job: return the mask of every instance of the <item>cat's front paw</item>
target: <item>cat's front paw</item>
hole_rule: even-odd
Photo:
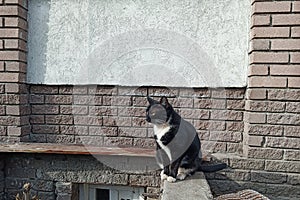
[[[183,180],[188,176],[186,174],[182,173],[181,173],[177,175],[177,179],[179,180]]]
[[[169,176],[164,173],[164,170],[162,170],[160,175],[161,177],[161,181],[163,181],[167,179],[168,177]]]
[[[172,183],[176,182],[176,178],[169,176],[168,175],[167,180],[168,182]]]

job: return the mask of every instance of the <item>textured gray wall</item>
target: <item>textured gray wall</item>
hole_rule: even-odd
[[[196,87],[241,87],[246,85],[247,68],[248,60],[247,56],[249,23],[250,0],[224,0],[220,1],[210,0],[128,0],[112,1],[72,0],[29,0],[28,83],[61,84],[100,84],[138,86],[144,85],[163,86]]]

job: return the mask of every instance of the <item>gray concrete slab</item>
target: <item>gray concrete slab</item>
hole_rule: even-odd
[[[211,191],[204,174],[201,172],[197,172],[197,173],[183,181],[178,181],[174,183],[170,183],[166,181],[164,182],[162,200],[212,200],[213,198]]]

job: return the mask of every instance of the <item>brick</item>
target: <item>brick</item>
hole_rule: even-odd
[[[276,184],[285,183],[287,180],[287,174],[283,173],[266,172],[262,171],[252,171],[251,174],[251,181],[256,182],[265,183],[269,183]]]
[[[103,98],[103,102],[102,104],[106,106],[131,106],[132,104],[131,97],[115,96],[104,96]]]
[[[298,150],[285,150],[284,153],[284,159],[290,161],[300,161],[300,151]]]
[[[205,140],[203,140],[201,146],[202,144],[202,149],[205,149],[206,152],[211,152],[215,153],[213,152],[225,153],[227,148],[226,142],[209,141]]]
[[[118,113],[118,109],[117,107],[105,106],[89,106],[89,113],[90,115],[101,116],[116,116]]]
[[[292,172],[299,173],[300,171],[300,162],[284,161],[272,161],[266,160],[266,164],[265,168],[267,171],[284,172],[289,172],[294,173]]]
[[[245,113],[245,121],[249,123],[254,123],[261,124],[266,122],[266,114],[262,113]]]
[[[75,142],[75,137],[72,135],[55,135],[47,134],[47,142],[50,143],[55,143],[70,144]]]
[[[0,8],[0,12],[2,16],[18,15],[18,7],[16,6],[1,6]]]
[[[259,170],[263,170],[264,168],[264,160],[250,159],[236,158],[232,158],[230,161],[230,167],[232,167],[234,169],[242,169]]]
[[[268,75],[268,70],[269,66],[267,65],[250,65],[248,73],[249,76],[258,75]]]
[[[300,113],[300,102],[287,102],[286,105],[286,112],[293,113]]]
[[[287,78],[285,77],[275,77],[267,76],[259,77],[261,76],[256,76],[254,77],[250,77],[249,80],[249,87],[265,88],[285,88],[287,85]]]
[[[245,101],[243,100],[227,100],[227,109],[232,110],[244,110],[245,106]]]
[[[160,96],[174,97],[178,96],[179,92],[179,90],[175,88],[159,87],[152,87],[154,88],[149,88],[149,96],[153,96],[162,97]]]
[[[20,108],[17,104],[16,106],[14,105],[12,106],[6,106],[6,114],[9,115],[20,115],[21,113]]]
[[[293,52],[291,53],[290,54],[291,57],[290,62],[293,64],[300,63],[300,53]]]
[[[271,137],[267,137],[266,140],[266,145],[267,147],[276,148],[293,149],[298,149],[299,147],[300,138],[285,138]]]
[[[132,126],[135,127],[148,127],[149,125],[147,121],[146,121],[144,117],[133,117],[132,120]]]
[[[58,92],[58,88],[57,86],[53,86],[37,85],[32,85],[30,88],[30,93],[35,94],[57,94]]]
[[[250,44],[250,52],[258,50],[269,50],[270,48],[270,40],[266,39],[253,39]]]
[[[0,61],[0,72],[3,72],[4,70],[4,61]]]
[[[101,117],[87,116],[76,116],[75,114],[74,119],[74,124],[79,125],[93,125],[100,126],[104,123],[102,123],[102,119]],[[70,123],[71,125],[71,122]]]
[[[292,126],[285,126],[284,129],[284,135],[288,137],[300,137],[299,132],[300,134],[300,127]]]
[[[46,116],[46,123],[49,124],[73,124],[73,118],[72,116],[56,115],[52,116],[48,115],[50,116]],[[85,120],[80,121],[78,118],[78,116],[75,116],[74,118],[74,122],[76,117],[76,123],[82,122],[88,122],[88,120],[85,121]],[[86,124],[88,123],[84,123]]]
[[[1,116],[5,115],[5,113],[6,107],[4,106],[0,106],[0,115],[3,115]]]
[[[16,49],[25,51],[27,50],[26,47],[26,43],[24,41],[16,39],[12,39],[10,40],[6,39],[4,42],[4,48],[7,49],[15,50]]]
[[[133,186],[158,186],[159,184],[159,179],[152,176],[138,175],[130,175],[129,178],[129,184]]]
[[[295,76],[300,75],[300,65],[274,65],[270,66],[270,74],[273,75],[290,75]]]
[[[55,105],[32,105],[32,114],[59,114],[59,106]]]
[[[32,128],[32,132],[36,134],[58,134],[59,132],[59,126],[57,125],[33,125]]]
[[[268,99],[273,100],[288,100],[293,101],[291,100],[296,100],[296,101],[300,99],[300,92],[299,90],[291,89],[287,90],[279,89],[270,89],[272,90],[268,90]]]
[[[73,100],[72,101],[73,97],[72,95],[46,95],[45,98],[45,103],[56,104],[72,104]]]
[[[232,122],[228,121],[227,123],[226,121],[226,130],[231,131],[238,131],[243,132],[244,130],[244,123],[242,122]]]
[[[226,99],[219,100],[207,99],[194,99],[194,106],[195,108],[206,109],[214,108],[217,109],[225,109],[226,107]]]
[[[300,12],[300,2],[298,1],[294,1],[296,2],[293,2],[292,8],[293,7],[292,11],[295,12]]]
[[[9,126],[7,130],[8,136],[21,136],[22,135],[22,131],[21,127],[11,126]]]
[[[281,160],[283,157],[284,150],[280,149],[267,148],[253,147],[249,147],[248,152],[248,156],[249,158],[260,159],[277,160]]]
[[[288,174],[287,179],[287,183],[293,185],[300,185],[300,175],[294,174]]]
[[[285,103],[283,102],[265,101],[252,101],[248,100],[246,104],[246,110],[252,111],[267,112],[284,112],[285,108]]]
[[[67,125],[64,125],[60,126],[60,134],[73,135],[87,135],[89,134],[88,127],[86,126],[79,126]]]
[[[271,50],[300,50],[300,39],[275,39],[271,41]]]
[[[44,124],[45,122],[45,116],[43,115],[31,115],[30,118],[30,123],[33,124]]]
[[[133,142],[133,139],[132,138],[118,137],[104,137],[103,144],[106,146],[125,147],[132,146]]]
[[[11,61],[17,60],[26,62],[26,56],[24,52],[16,51],[0,51],[0,60],[13,60]]]
[[[291,88],[300,88],[300,77],[288,77],[288,87]]]
[[[170,101],[169,101],[172,106],[176,108],[192,108],[194,104],[193,101],[193,99],[191,98],[183,98],[179,97],[179,98],[170,99]],[[145,105],[147,105],[146,103]]]
[[[0,129],[0,136],[6,136],[7,134],[7,127],[1,126]]]
[[[253,27],[250,33],[251,34],[251,38],[279,38],[277,37],[285,38],[289,37],[290,33],[290,31],[289,27]],[[266,48],[267,46],[265,43],[263,46]],[[268,41],[269,40],[264,40],[266,41]],[[262,41],[264,41],[263,40],[259,40]],[[259,44],[261,45],[263,44]]]
[[[248,144],[249,146],[260,147],[263,145],[264,141],[264,137],[260,136],[248,136],[247,141],[248,139]]]
[[[278,53],[280,52],[252,52],[250,56],[250,64],[259,63],[257,64],[264,63],[288,63],[289,59],[289,54],[284,52]]]
[[[131,117],[105,117],[107,116],[103,117],[103,125],[106,126],[127,126],[127,127],[131,125]]]
[[[214,141],[232,142],[241,142],[242,140],[242,134],[238,132],[224,131],[211,131],[210,134],[209,140]]]
[[[91,86],[88,88],[88,92],[89,94],[104,95],[116,95],[118,91],[118,88],[113,86]]]
[[[122,137],[146,137],[147,135],[147,129],[143,128],[129,128],[119,127],[118,131],[118,135]]]
[[[88,113],[88,106],[84,106],[70,105],[60,105],[60,112],[61,114],[70,115],[87,115]]]
[[[267,98],[267,96],[266,89],[248,89],[247,92],[247,99],[256,100],[263,100]]]
[[[27,69],[27,67],[25,63],[18,62],[8,61],[7,61],[5,62],[6,66],[6,71],[15,72],[21,72],[26,73]]]
[[[30,103],[35,104],[43,104],[44,102],[44,98],[45,100],[44,95],[38,95],[32,94],[34,95],[30,95]]]
[[[300,115],[294,114],[268,114],[267,119],[267,123],[271,124],[275,124],[292,125],[300,125]]]
[[[21,91],[22,89],[20,84],[16,83],[9,83],[5,84],[5,92],[8,93],[20,93],[23,91]]]
[[[253,4],[253,8],[252,12],[255,13],[273,13],[286,12],[290,12],[291,8],[291,3],[288,1],[281,1],[277,2],[256,2]]]
[[[224,98],[229,99],[243,99],[244,97],[245,91],[242,89],[226,89],[228,90],[222,89],[213,89],[211,92],[211,97],[219,99],[219,98],[224,99]]]
[[[194,120],[194,123],[193,123],[196,129],[201,130],[205,130],[220,131],[224,131],[225,129],[225,122],[219,121],[215,121],[199,120]]]
[[[292,27],[291,30],[291,37],[293,38],[300,37],[300,27]]]
[[[154,139],[140,138],[134,138],[133,142],[133,146],[135,147],[142,148],[148,148],[152,149],[156,147],[156,144]]]
[[[253,15],[251,19],[251,25],[254,26],[265,26],[270,25],[271,20],[270,15]]]
[[[145,116],[146,113],[145,108],[129,107],[120,107],[118,111],[118,115],[121,116],[139,117]]]
[[[0,82],[19,82],[19,73],[1,73],[0,80]]]
[[[27,23],[24,19],[17,17],[5,17],[5,27],[17,27],[22,29],[27,30]]]
[[[300,14],[283,14],[285,15],[279,14],[281,15],[273,15],[272,18],[272,24],[275,25],[300,25]]]
[[[212,110],[211,113],[211,119],[226,120],[242,120],[243,118],[243,112],[231,110]]]
[[[116,127],[89,127],[89,135],[93,135],[106,136],[117,136],[118,134],[118,128]]]

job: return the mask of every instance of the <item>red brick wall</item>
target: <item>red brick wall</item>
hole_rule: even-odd
[[[30,85],[30,97],[31,113],[30,120],[32,128],[31,140],[38,142],[44,142],[75,143],[91,145],[120,146],[131,146],[147,148],[153,148],[154,144],[152,127],[145,121],[145,111],[148,104],[145,96],[149,95],[159,99],[161,95],[166,95],[176,110],[186,119],[193,123],[198,131],[200,136],[203,140],[203,148],[215,152],[237,152],[242,150],[243,117],[244,103],[244,89],[231,89],[221,90],[199,89],[167,88],[144,87],[140,88],[127,87],[79,86],[54,86]]]
[[[20,141],[20,139],[25,138],[30,132],[29,119],[28,121],[29,107],[27,97],[27,87],[25,83],[26,79],[26,56],[27,26],[27,5],[26,1],[10,0],[0,0],[0,141],[11,142]]]
[[[231,166],[234,170],[208,175],[213,191],[217,194],[228,192],[243,188],[253,188],[276,199],[291,198],[300,198],[300,152],[299,148],[300,138],[300,1],[251,0],[252,6],[249,60],[248,88],[204,89],[142,87],[138,89],[129,87],[107,86],[58,86],[30,85],[26,84],[26,44],[27,26],[26,21],[27,5],[25,0],[0,0],[0,142],[26,141],[37,142],[70,143],[93,145],[120,146],[131,146],[147,148],[153,148],[152,129],[145,121],[146,95],[158,97],[162,95],[169,96],[171,102],[181,115],[195,125],[203,142],[203,150],[225,153],[222,159]]]

